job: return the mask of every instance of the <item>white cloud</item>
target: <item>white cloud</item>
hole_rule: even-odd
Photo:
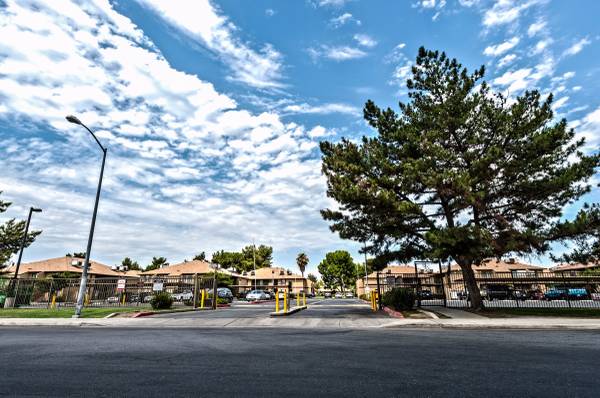
[[[201,43],[205,47],[217,54],[232,71],[231,80],[241,82],[250,86],[263,89],[283,87],[282,78],[283,67],[281,54],[269,44],[265,44],[259,51],[254,50],[236,36],[240,29],[217,11],[208,0],[199,0],[191,2],[181,1],[175,1],[138,0],[141,4],[145,5],[170,24]]]
[[[485,11],[483,18],[483,22],[484,26],[489,27],[508,24],[517,21],[521,14],[526,10],[532,6],[545,2],[545,0],[530,0],[524,1],[502,0],[496,0],[496,1],[493,7]]]
[[[426,8],[434,8],[436,4],[436,0],[423,0],[419,3],[421,7]]]
[[[377,41],[368,35],[364,34],[355,34],[353,37],[356,42],[361,46],[371,48],[376,46],[377,45]]]
[[[593,111],[589,113],[581,119],[581,122],[577,128],[576,131],[578,137],[584,137],[586,140],[586,150],[592,152],[597,152],[600,144],[600,106]]]
[[[315,153],[317,136],[330,133],[282,121],[281,116],[273,111],[256,114],[240,108],[233,99],[216,91],[212,85],[191,74],[176,70],[137,26],[116,12],[106,0],[82,3],[33,0],[26,4],[7,0],[0,23],[0,37],[12,37],[0,44],[0,120],[11,129],[1,131],[0,152],[11,157],[0,157],[0,187],[17,203],[35,203],[44,208],[44,216],[39,221],[44,234],[28,252],[41,258],[83,248],[101,158],[94,143],[82,129],[65,121],[64,115],[73,113],[95,130],[109,149],[93,255],[100,260],[116,261],[128,254],[143,262],[155,255],[165,254],[182,258],[199,250],[238,249],[254,237],[256,241],[274,245],[276,252],[292,247],[323,247],[339,240],[330,233],[318,210],[328,206],[319,160]],[[33,139],[21,134],[32,122],[48,133]]]
[[[499,44],[486,47],[484,51],[484,55],[491,56],[497,56],[501,55],[515,47],[519,42],[519,38],[515,36],[508,40],[504,42]]]
[[[334,28],[338,28],[350,22],[354,22],[355,24],[360,26],[361,25],[361,21],[355,18],[354,18],[352,14],[347,12],[331,19],[330,20],[330,25]]]
[[[535,55],[542,53],[548,49],[549,45],[553,43],[552,39],[548,38],[549,39],[544,39],[537,42],[532,51],[532,54]]]
[[[360,109],[353,106],[341,103],[330,103],[316,106],[312,106],[306,103],[298,104],[284,106],[283,111],[288,113],[303,114],[323,114],[340,113],[354,115],[360,115]]]
[[[527,31],[529,37],[532,37],[545,30],[547,25],[546,21],[542,20],[538,20],[538,21],[530,25]]]
[[[269,8],[265,10],[265,14],[267,17],[271,17],[275,15],[276,13],[276,11],[270,8]]]
[[[479,0],[459,0],[459,4],[462,6],[467,7],[471,7],[479,3]]]
[[[502,68],[503,67],[513,62],[517,57],[515,54],[507,54],[507,55],[501,58],[498,62],[498,67]]]
[[[330,59],[337,61],[344,61],[366,57],[369,54],[360,49],[355,47],[345,46],[331,46],[323,45],[317,48],[312,47],[307,50],[314,62],[322,58]]]
[[[343,6],[348,2],[353,0],[318,0],[317,5],[321,7],[326,7],[330,6],[335,7],[341,7]]]
[[[584,47],[592,43],[591,42],[588,38],[583,38],[574,43],[571,47],[564,51],[563,56],[568,56],[575,55],[582,51]]]

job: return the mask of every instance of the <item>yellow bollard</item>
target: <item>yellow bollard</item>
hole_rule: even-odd
[[[279,291],[276,291],[276,301],[275,299],[276,307],[276,311],[274,312],[278,313],[280,309],[279,302]]]
[[[284,312],[288,312],[288,297],[287,292],[284,288]]]
[[[201,298],[201,308],[204,308],[205,302],[205,291],[206,290],[202,289]]]
[[[303,292],[303,306],[306,306],[306,294],[307,293]]]
[[[122,299],[122,305],[125,305],[126,298],[126,294],[123,294]]]
[[[296,305],[299,306],[300,306],[300,293],[298,293],[296,297],[296,301],[297,301]]]
[[[56,294],[53,294],[51,304],[51,308],[53,309],[55,308],[56,300]]]
[[[86,293],[84,297],[84,306],[89,306],[89,295]]]

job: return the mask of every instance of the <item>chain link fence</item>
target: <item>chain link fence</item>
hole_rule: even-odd
[[[161,291],[168,292],[173,297],[175,306],[194,305],[194,299],[199,300],[204,289],[206,300],[206,305],[212,305],[213,278],[204,278],[199,276],[165,277],[148,279],[126,278],[101,278],[93,277],[88,280],[84,302],[85,307],[137,307],[150,306],[150,301],[155,293]],[[39,308],[51,308],[72,307],[76,306],[80,282],[80,278],[45,277],[47,278],[0,278],[0,307]]]
[[[532,271],[517,271],[513,272],[495,272],[487,275],[483,274],[476,275],[476,279],[485,307],[492,308],[600,308],[600,275],[592,275],[579,271],[572,271],[568,273],[536,272]],[[458,272],[448,272],[436,273],[425,273],[407,274],[400,276],[380,274],[380,282],[383,293],[395,287],[401,287],[413,289],[417,296],[417,305],[422,306],[443,306],[460,308],[469,307],[470,298],[462,274]]]

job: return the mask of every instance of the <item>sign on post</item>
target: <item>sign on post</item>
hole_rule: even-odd
[[[163,290],[163,282],[154,282],[153,285],[153,291],[155,292],[159,292]]]
[[[125,290],[126,284],[126,280],[124,279],[119,279],[117,283],[117,289],[118,291],[122,291]]]

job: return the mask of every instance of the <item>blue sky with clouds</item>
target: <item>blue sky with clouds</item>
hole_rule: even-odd
[[[320,172],[318,140],[373,134],[361,119],[361,107],[368,98],[391,108],[406,97],[405,81],[419,46],[442,50],[471,68],[485,64],[488,80],[496,89],[515,95],[532,88],[554,93],[557,118],[564,117],[589,141],[586,150],[597,151],[600,134],[600,63],[600,29],[595,18],[600,14],[600,3],[592,0],[572,2],[553,0],[414,0],[410,1],[310,0],[284,1],[267,0],[127,1],[0,1],[0,188],[3,198],[15,203],[3,217],[25,217],[29,205],[41,206],[45,212],[35,218],[32,226],[45,231],[25,255],[25,261],[84,250],[101,155],[86,132],[64,121],[64,115],[74,113],[97,132],[109,151],[92,257],[112,265],[128,255],[146,265],[152,256],[162,255],[176,263],[201,251],[236,250],[253,241],[274,246],[276,264],[293,268],[298,251],[308,252],[311,272],[327,250],[349,249],[358,258],[356,244],[339,240],[320,217],[318,210],[333,205],[325,195],[325,184]],[[598,201],[597,191],[585,200]],[[566,210],[572,215],[579,203]]]

